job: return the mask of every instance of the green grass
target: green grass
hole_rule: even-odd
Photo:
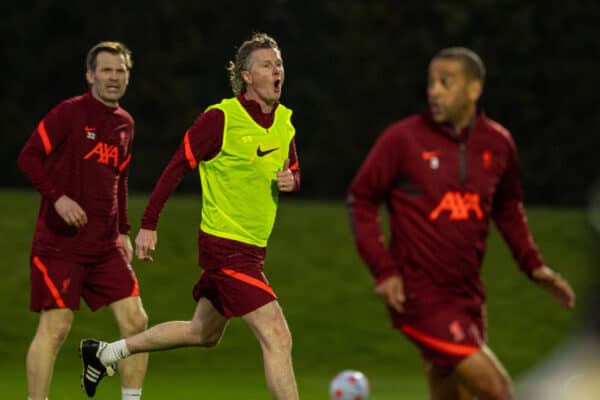
[[[294,360],[302,399],[327,399],[328,380],[340,370],[350,368],[362,370],[370,377],[374,400],[397,399],[426,399],[426,388],[417,351],[397,332],[391,329],[384,309],[373,294],[371,278],[355,253],[343,203],[299,201],[285,198],[282,203],[267,255],[265,271],[280,300],[294,337]],[[505,246],[494,229],[484,267],[484,278],[488,291],[489,343],[512,375],[517,376],[533,365],[580,325],[584,314],[581,307],[572,312],[563,311],[541,290],[529,282],[518,270]],[[254,337],[240,320],[230,322],[221,345],[213,349],[181,349],[152,355],[144,393],[145,400],[172,398],[245,399],[264,399],[269,397],[264,382],[260,352]],[[26,398],[24,357],[37,323],[37,315],[29,312],[29,249],[39,201],[35,193],[27,191],[2,191],[0,195],[0,246],[3,289],[0,293],[0,386],[3,398]],[[140,281],[142,298],[152,324],[175,319],[190,319],[195,306],[191,294],[192,287],[198,277],[196,242],[200,205],[198,196],[176,196],[167,203],[158,228],[159,240],[154,263],[133,263]],[[582,210],[570,209],[533,208],[528,210],[530,225],[547,262],[570,280],[578,292],[578,303],[585,303],[589,293],[586,289],[592,273],[591,235]],[[79,387],[79,364],[76,347],[80,337],[94,336],[109,339],[117,338],[117,330],[107,309],[91,314],[82,302],[82,310],[76,314],[73,330],[60,354],[50,399],[81,399],[85,397]],[[130,201],[131,221],[136,235],[140,216],[147,199],[147,195],[132,195]],[[117,399],[118,379],[111,378],[102,384],[97,399]]]

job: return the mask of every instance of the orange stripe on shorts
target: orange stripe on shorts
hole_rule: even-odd
[[[276,299],[277,297],[271,287],[264,282],[260,280],[246,274],[239,272],[226,268],[220,269],[227,275],[233,278],[244,282],[261,289],[272,295]]]
[[[44,147],[45,153],[47,155],[49,155],[52,150],[52,146],[46,130],[45,127],[44,121],[41,121],[38,126],[37,130],[41,140]]]
[[[44,281],[49,290],[53,297],[58,307],[62,308],[66,308],[66,306],[60,295],[60,294],[56,287],[48,275],[48,272],[46,267],[36,255],[33,259],[34,264],[43,275]]]
[[[132,277],[134,282],[134,286],[130,295],[130,297],[135,297],[139,296],[139,284],[137,279],[134,273],[132,271]]]
[[[422,332],[407,325],[403,325],[401,329],[405,334],[418,341],[430,347],[447,354],[458,356],[468,356],[479,351],[479,347],[458,344],[433,337]]]

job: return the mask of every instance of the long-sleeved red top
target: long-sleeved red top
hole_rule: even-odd
[[[469,128],[457,139],[448,128],[432,121],[428,114],[416,115],[397,122],[386,129],[374,145],[350,186],[348,200],[351,221],[359,253],[378,282],[393,274],[410,272],[410,276],[429,281],[443,293],[463,295],[484,301],[485,296],[479,273],[485,252],[490,218],[494,221],[510,248],[521,269],[528,274],[543,263],[541,256],[532,239],[523,207],[518,162],[515,145],[508,131],[479,112]],[[379,219],[379,208],[384,202],[387,207],[391,232],[389,247],[385,246]]]
[[[218,109],[212,109],[199,116],[185,134],[181,144],[167,166],[156,184],[142,218],[141,228],[155,230],[158,223],[159,215],[169,197],[186,173],[197,168],[196,163],[202,161],[208,161],[217,155],[221,149],[224,129],[224,113]],[[264,128],[269,128],[274,120],[276,105],[271,113],[266,114],[262,112],[259,104],[252,100],[247,100],[242,94],[236,97],[253,119]],[[290,168],[293,173],[295,183],[294,192],[300,189],[300,173],[295,140],[291,140],[289,150]]]
[[[90,92],[61,102],[44,117],[27,141],[18,158],[18,165],[42,197],[32,248],[33,254],[51,256],[65,256],[84,261],[93,260],[118,246],[118,233],[129,234],[127,181],[134,133],[134,121],[130,114],[121,107],[108,107],[93,97]],[[66,195],[78,203],[87,214],[88,223],[80,229],[67,225],[55,210],[54,203],[61,195]]]

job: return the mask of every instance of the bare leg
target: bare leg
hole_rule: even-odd
[[[273,301],[242,317],[251,328],[259,341],[262,349],[266,380],[273,399],[280,400],[294,400],[298,399],[298,393],[292,364],[291,353],[292,342],[289,330],[281,309],[277,301]]]
[[[454,375],[464,386],[480,400],[512,400],[513,398],[511,381],[507,373],[490,349],[484,346],[480,351],[472,355],[461,361],[455,370]]]
[[[126,338],[140,332],[144,331],[147,327],[148,319],[139,297],[132,297],[113,302],[110,306],[119,327],[121,335]],[[148,357],[147,353],[142,353],[128,358],[119,362],[119,367],[121,383],[123,388],[134,389],[141,389],[143,385],[148,363]]]
[[[474,398],[468,389],[456,379],[456,377],[452,375],[442,376],[433,369],[430,365],[426,365],[426,369],[430,392],[430,400],[473,400]]]
[[[172,321],[159,324],[145,331],[126,339],[127,348],[131,354],[143,352],[148,352],[188,346],[200,346],[211,347],[216,345],[222,336],[228,320],[216,310],[206,298],[201,298],[198,302],[194,317],[191,321]]]
[[[29,396],[33,400],[46,400],[48,395],[50,384],[57,355],[63,343],[70,331],[73,318],[73,312],[68,309],[52,309],[41,312],[37,330],[28,350],[26,362],[27,366],[27,375]]]

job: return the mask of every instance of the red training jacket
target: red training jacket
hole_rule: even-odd
[[[349,188],[348,207],[359,253],[378,283],[393,274],[408,274],[410,279],[421,280],[445,295],[458,295],[484,301],[485,296],[480,277],[480,270],[485,252],[490,218],[494,220],[520,267],[527,274],[544,263],[532,239],[523,207],[518,161],[514,142],[506,129],[480,112],[469,128],[457,140],[448,127],[432,122],[428,114],[411,116],[388,127],[374,145]],[[389,247],[385,247],[379,217],[379,207],[383,202],[387,206],[391,231]]]
[[[118,246],[118,233],[128,234],[130,229],[127,214],[128,204],[127,182],[133,139],[134,122],[130,114],[120,107],[108,107],[88,93],[62,101],[44,117],[26,143],[18,159],[19,167],[42,197],[32,248],[33,254],[48,256],[67,256],[83,262],[95,260]],[[64,193],[79,204],[87,214],[88,223],[80,229],[65,224],[55,210],[54,203]]]

